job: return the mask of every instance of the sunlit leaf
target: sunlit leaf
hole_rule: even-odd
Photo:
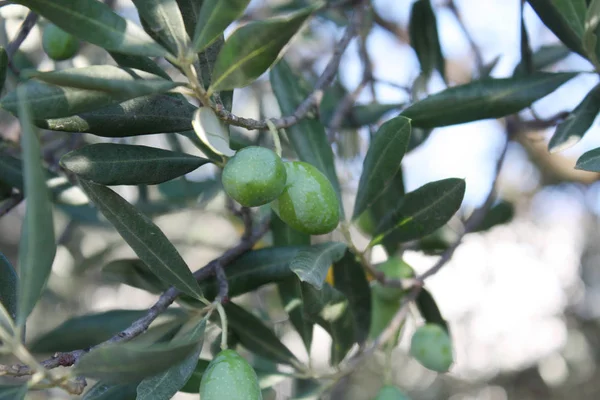
[[[208,160],[187,154],[146,146],[111,143],[95,143],[70,152],[64,155],[60,161],[61,166],[84,179],[106,185],[128,185],[143,184],[152,185],[164,182],[186,174],[209,162]]]
[[[136,253],[157,276],[165,282],[194,297],[202,296],[202,292],[187,265],[175,248],[164,234],[153,222],[120,196],[109,188],[80,179],[80,185],[101,212],[111,223],[123,238]]]
[[[353,218],[357,218],[380,198],[393,181],[396,174],[401,173],[401,161],[407,149],[411,133],[410,120],[401,116],[388,121],[381,126],[373,138],[365,158],[358,188],[354,209]]]
[[[594,172],[600,172],[600,148],[596,148],[585,153],[577,160],[575,168],[579,170],[582,170]]]
[[[38,131],[32,124],[30,111],[23,92],[19,90],[19,114],[22,132],[22,147],[24,191],[26,197],[27,207],[24,219],[19,250],[19,280],[17,310],[17,323],[22,327],[42,294],[50,274],[56,250],[53,217],[50,193],[46,185],[46,178],[42,164],[42,157]]]
[[[168,47],[174,54],[183,55],[189,44],[189,40],[181,13],[175,0],[133,0],[134,3],[141,17],[153,32],[156,32],[163,42],[168,43]]]
[[[393,234],[395,239],[400,242],[404,242],[420,238],[431,233],[447,223],[460,207],[465,193],[465,183],[464,179],[451,178],[429,183],[406,195],[396,208],[391,210],[379,224],[369,247],[379,243],[387,236]]]
[[[500,79],[493,79],[489,78],[450,88],[426,98],[412,105],[403,111],[402,115],[410,119],[412,126],[424,128],[432,128],[464,123],[483,119],[498,118],[518,112],[551,93],[576,75],[575,73],[554,73],[538,72],[525,76]]]
[[[596,85],[586,96],[581,102],[569,115],[566,119],[557,126],[554,134],[550,140],[548,148],[551,153],[559,152],[571,147],[580,141],[581,139],[591,127],[597,115],[600,111],[600,85]]]
[[[209,91],[217,91],[247,86],[265,72],[276,60],[284,47],[296,33],[316,7],[312,6],[284,17],[278,17],[267,20],[250,22],[235,31],[226,41],[218,56],[214,66],[212,83]]]
[[[195,112],[192,124],[194,129],[198,137],[202,142],[206,146],[213,152],[219,155],[230,157],[236,153],[230,148],[229,141],[229,134],[228,129],[216,115],[210,107],[201,107]]]
[[[16,0],[15,3],[28,7],[64,30],[74,35],[80,39],[107,49],[124,53],[149,56],[167,56],[168,52],[156,43],[137,25],[113,12],[109,6],[97,0]]]
[[[202,51],[224,32],[225,29],[235,20],[241,16],[250,1],[248,0],[203,0],[202,5],[200,9],[193,40],[193,46],[196,52]]]
[[[318,290],[322,287],[328,272],[330,266],[341,258],[347,249],[347,244],[336,242],[328,242],[315,245],[299,250],[291,261],[290,266],[291,270],[298,275],[301,280],[315,286]]]

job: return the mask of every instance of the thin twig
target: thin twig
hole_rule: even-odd
[[[302,101],[293,114],[279,118],[269,119],[277,129],[286,128],[296,124],[307,115],[314,106],[315,106],[320,93],[323,89],[330,85],[337,72],[342,56],[353,37],[356,35],[361,18],[361,14],[358,9],[354,14],[344,34],[335,47],[333,55],[323,72],[318,79],[311,93]],[[226,124],[243,127],[249,130],[265,130],[269,128],[266,120],[257,120],[237,116],[228,111],[221,105],[217,104],[214,109],[216,113]]]
[[[336,108],[330,122],[329,127],[329,132],[328,137],[330,144],[334,141],[337,134],[341,127],[344,118],[348,113],[352,106],[356,101],[362,90],[366,87],[370,80],[363,79],[356,88],[345,96]]]
[[[218,285],[218,289],[217,302],[224,303],[228,302],[229,284],[223,266],[219,263],[217,263],[215,269],[215,275]]]
[[[9,62],[9,66],[12,72],[19,76],[20,71],[14,66],[13,61],[14,55],[20,47],[27,37],[32,29],[35,25],[38,19],[38,15],[32,11],[30,11],[22,23],[17,34],[13,40],[7,45],[6,50],[7,55]]]
[[[373,10],[373,21],[382,28],[387,31],[393,35],[399,40],[404,43],[410,43],[410,38],[408,32],[403,28],[399,25],[382,17],[376,10]]]
[[[463,32],[471,48],[475,58],[476,67],[479,74],[484,68],[483,58],[479,49],[472,36],[468,31],[460,14],[454,0],[449,0],[447,4],[448,9],[452,12],[459,26]]]
[[[51,369],[59,367],[68,367],[74,365],[82,356],[99,347],[112,344],[128,341],[140,335],[146,331],[152,322],[168,308],[182,292],[173,287],[171,287],[161,295],[159,299],[147,312],[144,316],[137,320],[126,329],[118,333],[106,341],[86,349],[82,349],[56,354],[52,357],[41,362],[42,366],[47,369]],[[254,232],[245,239],[242,239],[238,245],[230,249],[194,273],[196,280],[200,282],[208,278],[214,274],[218,268],[222,268],[230,263],[253,247],[268,230],[269,224],[267,220]],[[35,372],[30,367],[18,364],[10,366],[0,365],[0,376],[7,375],[16,377],[30,375]]]
[[[471,232],[479,226],[494,203],[496,195],[496,187],[499,176],[507,151],[509,141],[508,136],[502,151],[496,163],[494,178],[491,189],[483,204],[474,211],[464,224],[464,228],[462,233],[458,238],[442,255],[436,264],[416,278],[416,282],[424,282],[426,279],[435,274],[450,260],[461,243],[465,235]]]
[[[18,192],[11,195],[4,203],[0,204],[0,217],[2,217],[7,214],[16,207],[23,201],[24,197],[22,193]]]

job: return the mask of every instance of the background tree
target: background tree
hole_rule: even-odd
[[[454,394],[482,398],[573,398],[577,386],[580,398],[595,398],[594,373],[586,332],[597,332],[584,299],[561,316],[577,328],[558,352],[540,355],[517,373],[461,380],[460,368],[470,359],[460,346],[462,324],[447,321],[444,291],[458,292],[483,303],[494,297],[467,281],[482,271],[474,268],[462,282],[435,281],[465,242],[498,231],[519,211],[528,218],[542,208],[533,194],[576,190],[592,197],[600,168],[597,148],[583,153],[576,163],[549,155],[575,146],[591,128],[600,107],[597,86],[584,82],[587,95],[553,115],[545,115],[552,107],[532,107],[554,98],[581,76],[596,76],[599,66],[597,41],[600,1],[517,1],[518,61],[512,65],[498,53],[489,58],[470,35],[461,9],[453,2],[401,2],[407,21],[397,21],[385,5],[367,1],[285,2],[142,0],[121,3],[92,0],[21,0],[1,3],[3,15],[25,13],[16,33],[0,51],[1,108],[4,133],[0,155],[0,213],[4,220],[23,212],[17,256],[7,240],[0,258],[0,349],[6,355],[0,398],[82,395],[86,399],[168,399],[190,392],[197,398],[325,398],[448,398]],[[443,133],[476,121],[493,122],[499,138],[491,164],[491,189],[473,202],[476,180],[453,174],[415,184],[407,178],[429,173],[434,162],[406,165]],[[380,63],[400,69],[405,66],[373,56],[382,31],[412,51],[419,68],[404,84],[378,77]],[[509,157],[524,150],[539,173],[533,190],[511,187],[500,192],[500,172],[524,161]],[[464,68],[448,57],[443,19],[450,17],[464,33],[474,63]],[[550,282],[526,266],[511,278],[512,299],[525,282],[532,296],[521,307],[533,307]],[[585,239],[583,282],[593,289],[594,239]],[[529,34],[528,20],[550,32],[550,45]],[[41,29],[40,51],[22,52],[26,39]],[[548,146],[530,134],[550,127]],[[125,298],[106,299],[109,288],[125,289]],[[207,378],[216,376],[231,384],[215,385]],[[594,238],[594,223],[584,231]],[[221,363],[235,363],[235,368],[220,368]],[[112,305],[98,312],[100,301]],[[452,159],[452,150],[437,156]],[[376,380],[368,371],[376,364]],[[136,309],[130,296],[143,303]],[[480,357],[494,358],[491,349]],[[553,239],[550,229],[541,238]],[[331,31],[340,33],[331,43]]]

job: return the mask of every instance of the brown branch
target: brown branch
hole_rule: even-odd
[[[38,15],[32,11],[30,11],[22,23],[17,34],[13,40],[7,45],[6,50],[7,55],[9,62],[9,66],[11,70],[14,74],[19,75],[20,72],[13,63],[14,55],[25,40],[36,23],[38,19]]]
[[[393,35],[399,40],[404,43],[410,43],[410,38],[407,30],[403,28],[399,25],[382,17],[374,8],[373,10],[373,21],[382,28],[387,31]]]
[[[325,69],[318,79],[312,91],[302,102],[296,109],[293,114],[279,118],[273,118],[269,120],[279,129],[286,128],[296,124],[305,117],[316,104],[320,93],[323,89],[330,85],[337,72],[342,56],[352,39],[356,35],[361,19],[361,13],[358,9],[354,14],[343,36],[334,48],[334,52],[332,57]],[[245,128],[249,130],[264,130],[269,129],[266,120],[256,120],[249,118],[240,117],[233,114],[218,103],[215,107],[215,111],[219,118],[228,124]]]
[[[2,217],[7,214],[16,207],[22,202],[24,198],[23,194],[19,192],[20,193],[15,193],[10,196],[4,203],[0,204],[0,217]]]
[[[47,369],[51,369],[59,367],[68,367],[74,365],[82,356],[99,347],[112,344],[128,341],[144,333],[153,321],[169,307],[181,293],[178,289],[171,287],[161,295],[159,299],[148,311],[144,316],[137,320],[126,329],[116,334],[105,342],[99,344],[86,349],[82,349],[61,353],[57,353],[50,358],[41,362],[41,365]],[[228,250],[219,257],[213,260],[204,267],[195,272],[194,276],[198,282],[205,280],[230,263],[251,249],[268,230],[270,221],[266,220],[253,232],[246,239],[242,239],[238,245]],[[0,365],[0,376],[7,375],[16,377],[30,375],[34,372],[27,366],[18,364],[10,366]]]

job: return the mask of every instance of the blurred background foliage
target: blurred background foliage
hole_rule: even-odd
[[[403,169],[407,192],[437,178],[466,177],[467,191],[462,211],[465,215],[484,201],[493,179],[494,167],[507,131],[513,132],[498,185],[501,202],[494,208],[496,221],[467,236],[450,263],[427,283],[452,329],[457,361],[450,374],[440,375],[426,370],[407,356],[407,333],[393,352],[393,380],[415,399],[490,400],[519,399],[600,399],[600,285],[599,174],[574,170],[575,160],[587,150],[600,146],[600,130],[595,123],[582,141],[562,153],[548,153],[548,142],[556,127],[546,121],[574,108],[599,79],[595,74],[581,74],[522,113],[518,130],[499,120],[488,120],[425,131],[413,130],[413,150],[404,158]],[[509,77],[521,62],[520,1],[433,0],[444,63],[437,63],[427,78],[420,74],[419,58],[411,45],[411,0],[374,0],[366,43],[376,84],[361,92],[349,118],[344,120],[333,144],[347,211],[355,194],[370,131],[360,125],[399,110],[407,102],[488,73],[494,77]],[[59,247],[45,296],[35,310],[27,333],[28,341],[44,348],[43,334],[73,316],[125,307],[147,309],[157,296],[116,282],[101,268],[113,260],[135,256],[133,252],[94,210],[77,206],[77,198],[63,192],[65,201],[57,206],[55,215]],[[226,200],[211,165],[187,175],[188,184],[178,180],[151,187],[121,187],[118,192],[150,215],[173,242],[191,267],[198,268],[236,243],[243,226],[226,212]],[[311,82],[321,73],[348,19],[344,13],[330,10],[312,21],[287,49],[286,59]],[[552,71],[593,71],[592,65],[582,57],[564,49],[527,3],[522,11],[531,49],[544,69]],[[320,118],[327,124],[338,102],[361,83],[360,41],[354,40],[343,58],[338,80],[322,97]],[[307,360],[300,337],[289,328],[273,285],[244,296],[242,303],[267,313],[276,332],[301,360]],[[246,88],[234,91],[233,113],[258,119],[281,115],[267,76]],[[371,398],[381,385],[385,354],[377,354],[337,387],[332,398],[358,400]],[[437,254],[456,238],[452,224],[404,256],[421,273],[435,263]],[[54,169],[63,154],[85,142],[92,143],[101,139],[83,134],[43,133],[44,159]],[[14,57],[17,68],[53,69],[54,64],[41,50],[41,19]],[[0,219],[0,249],[15,265],[24,209],[22,205]],[[8,44],[28,12],[23,6],[7,5],[0,8],[0,44]],[[303,1],[254,0],[241,21],[264,18],[284,9],[297,8]],[[104,50],[84,42],[76,58],[58,63],[60,67],[115,63]],[[17,155],[18,121],[0,109],[0,147]],[[168,141],[162,135],[153,135],[113,140],[171,148],[180,146],[193,155],[200,153],[186,138]],[[317,326],[311,354],[315,368],[328,362],[330,338]],[[233,128],[233,143],[240,147],[264,133]],[[122,16],[140,21],[131,1],[109,1]],[[274,385],[273,397],[284,400],[290,389],[288,380]],[[30,393],[30,399],[69,398],[64,392]],[[19,80],[9,71],[7,90],[12,90]],[[360,247],[369,241],[358,231],[352,231]],[[70,342],[68,336],[50,338],[53,345]],[[372,261],[383,261],[384,251],[376,247]],[[178,394],[176,399],[194,398],[198,395]],[[166,63],[162,66],[174,74],[178,73]],[[259,246],[272,242],[268,235]],[[378,107],[368,107],[375,100]]]

